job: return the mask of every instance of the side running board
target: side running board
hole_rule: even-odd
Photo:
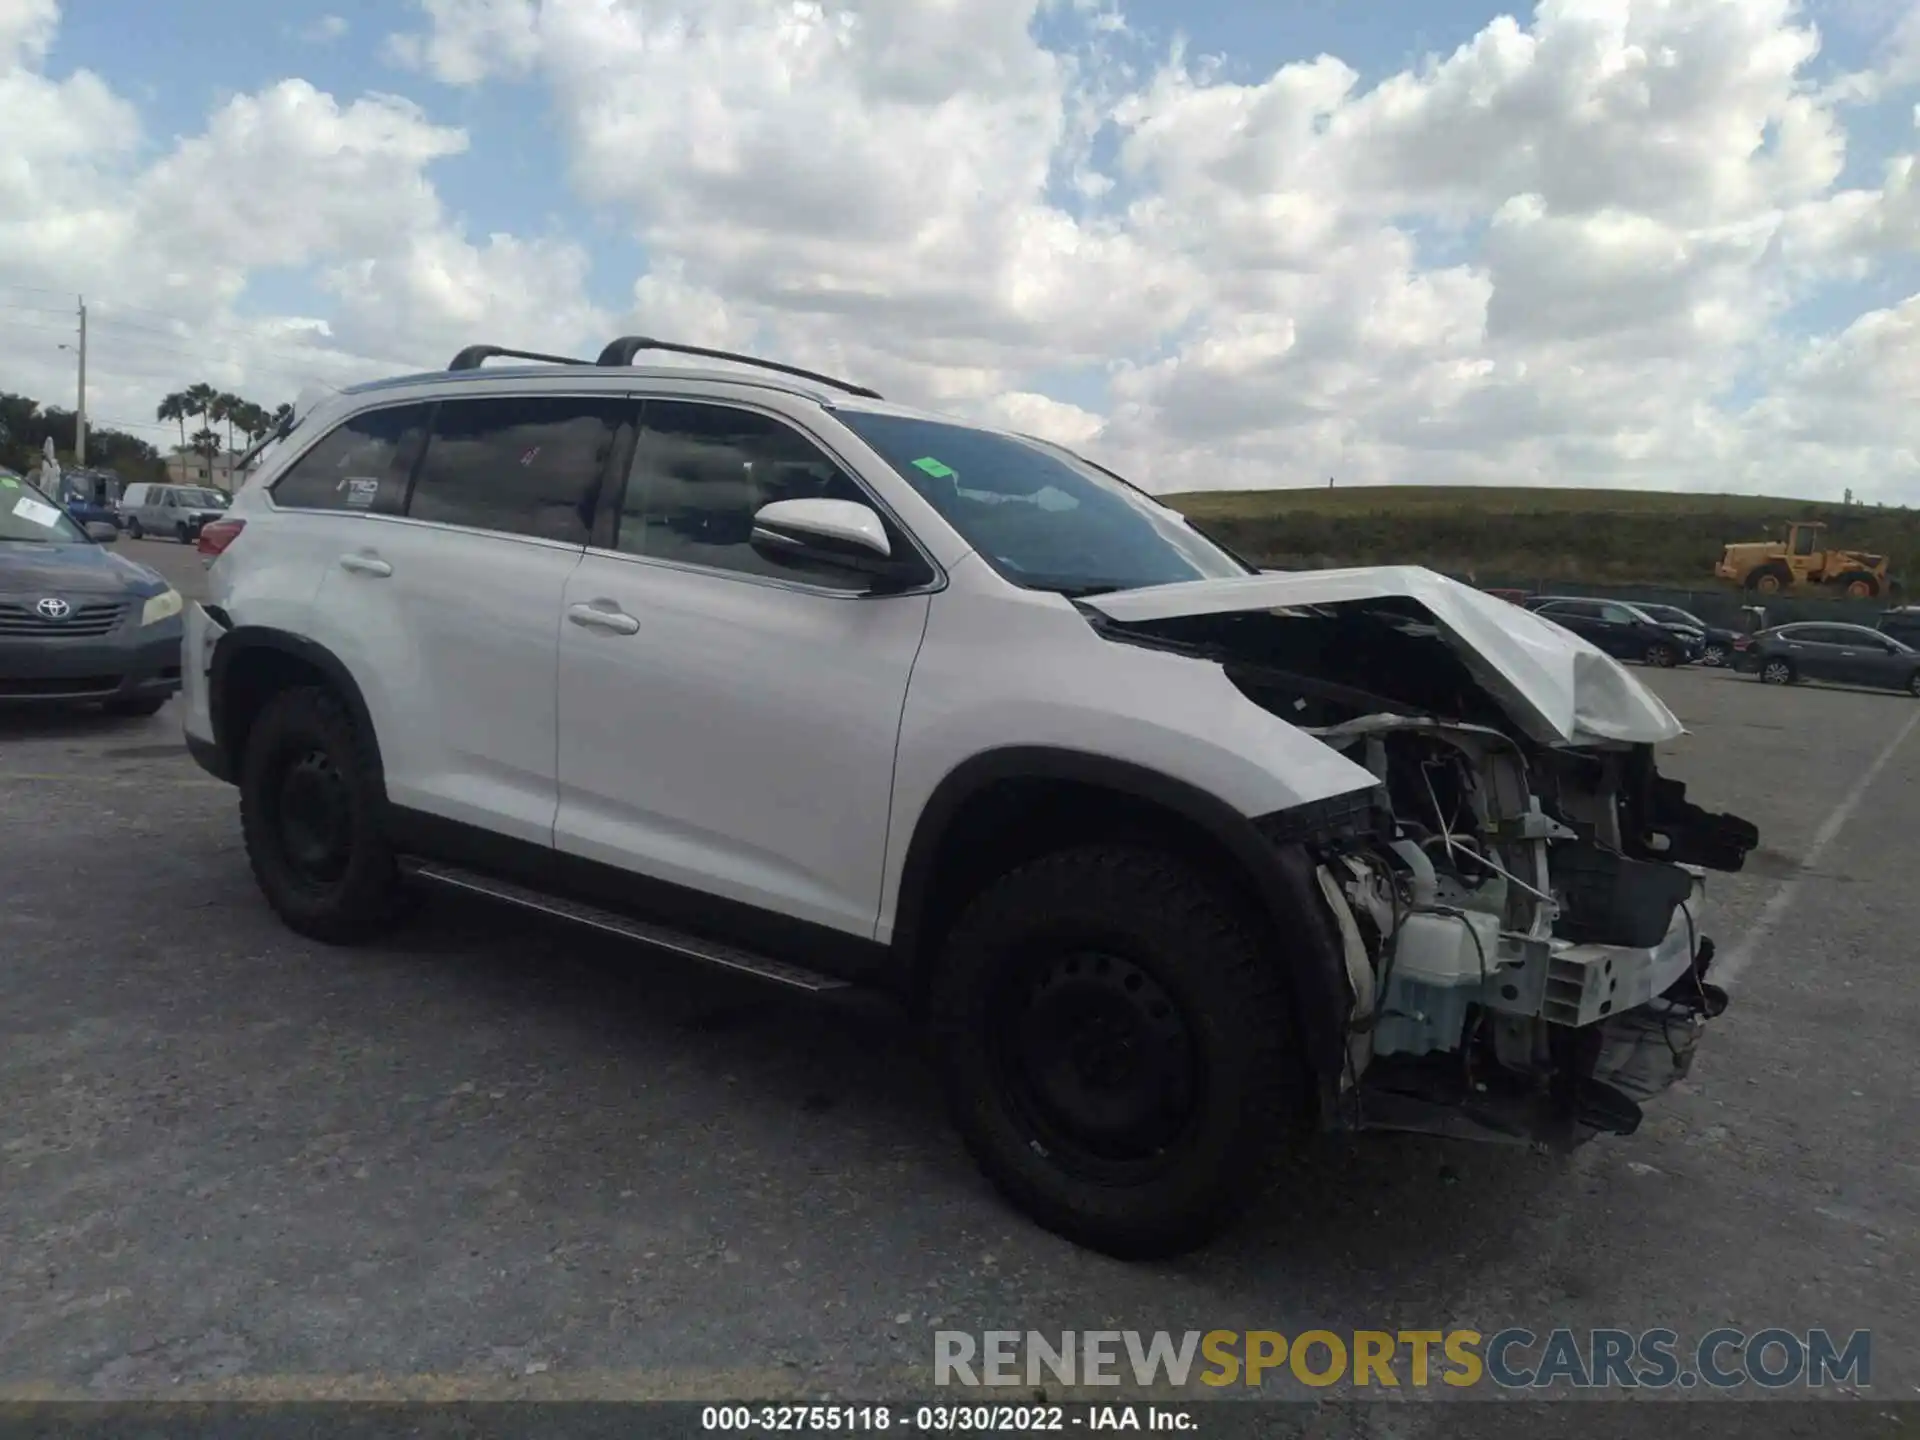
[[[497,878],[441,863],[402,860],[402,867],[411,878],[449,889],[475,894],[738,972],[745,973],[799,990],[818,993],[850,988],[847,982],[775,959],[564,898],[557,897]]]

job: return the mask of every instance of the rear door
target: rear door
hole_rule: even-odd
[[[1843,653],[1844,635],[1837,635],[1832,627],[1807,624],[1784,627],[1780,633],[1780,648],[1802,678],[1833,682],[1847,679],[1847,657]]]
[[[630,405],[620,397],[541,394],[447,399],[433,408],[423,453],[394,497],[391,475],[363,464],[334,469],[332,491],[358,513],[336,515],[337,541],[313,608],[312,633],[343,659],[361,684],[380,739],[389,796],[394,804],[542,846],[551,846],[555,803],[555,669],[559,620],[567,578],[580,563],[602,474]]]
[[[1565,600],[1550,602],[1538,608],[1538,613],[1596,644],[1601,643],[1601,630],[1598,605],[1588,601]]]

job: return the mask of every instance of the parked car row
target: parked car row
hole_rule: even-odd
[[[1489,591],[1575,632],[1616,658],[1662,667],[1693,663],[1731,668],[1773,684],[1822,681],[1904,691],[1920,698],[1920,606],[1896,607],[1882,614],[1876,627],[1840,622],[1790,622],[1746,634],[1709,624],[1687,610],[1670,605],[1592,597],[1536,595],[1502,590]]]

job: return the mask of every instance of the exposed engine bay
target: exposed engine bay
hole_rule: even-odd
[[[1655,768],[1651,742],[1553,734],[1491,682],[1485,657],[1416,596],[1389,593],[1358,601],[1095,621],[1108,637],[1216,660],[1243,695],[1366,768],[1379,781],[1364,819],[1301,836],[1343,952],[1347,1004],[1344,1071],[1325,1108],[1340,1127],[1416,1129],[1481,1138],[1572,1144],[1599,1132],[1631,1133],[1647,1100],[1684,1076],[1705,1023],[1725,1009],[1726,995],[1706,980],[1714,945],[1703,932],[1706,870],[1738,871],[1760,836],[1746,820],[1704,811]],[[1512,624],[1519,644],[1561,642],[1528,629],[1549,623],[1472,591],[1459,604],[1471,624]],[[1578,664],[1614,667],[1605,682],[1671,716],[1633,677],[1596,652]]]

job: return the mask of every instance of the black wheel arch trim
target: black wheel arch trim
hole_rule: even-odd
[[[235,660],[247,654],[263,651],[278,652],[305,663],[322,674],[348,707],[355,723],[370,742],[376,765],[376,778],[384,789],[384,771],[381,765],[378,736],[362,691],[346,665],[328,648],[293,632],[266,626],[239,626],[220,636],[214,647],[208,674],[209,713],[215,746],[234,775],[239,774],[240,760],[227,721],[228,678]]]
[[[892,949],[903,975],[917,977],[930,959],[931,937],[923,934],[942,839],[968,801],[994,784],[1020,780],[1067,781],[1107,789],[1163,808],[1204,831],[1235,859],[1277,933],[1306,942],[1286,967],[1301,1021],[1300,1036],[1310,1066],[1322,1077],[1337,1076],[1345,1062],[1348,999],[1344,949],[1320,892],[1310,847],[1319,841],[1370,830],[1378,817],[1379,787],[1371,787],[1251,818],[1210,792],[1146,766],[1064,747],[1018,746],[986,751],[960,763],[938,783],[917,819],[903,865],[892,929]]]

